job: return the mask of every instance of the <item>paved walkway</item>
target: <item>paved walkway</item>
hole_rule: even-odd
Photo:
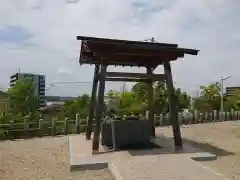
[[[221,175],[219,175],[212,171],[202,166],[193,160],[187,158],[182,156],[176,155],[160,155],[156,156],[144,156],[140,158],[133,158],[125,162],[123,161],[114,161],[115,164],[119,172],[125,180],[141,180],[145,179],[150,180],[194,180],[221,180],[226,179]]]
[[[167,180],[165,179],[174,180],[227,180],[223,175],[219,174],[208,168],[201,165],[200,163],[193,160],[190,158],[195,154],[202,153],[202,151],[198,149],[192,147],[188,145],[185,145],[183,150],[179,152],[175,152],[171,142],[170,144],[168,139],[160,138],[156,140],[157,143],[161,143],[162,148],[152,150],[136,151],[138,150],[130,151],[111,152],[106,153],[100,145],[100,151],[103,154],[97,155],[91,155],[91,141],[86,141],[84,135],[77,135],[75,136],[71,136],[69,140],[70,146],[72,143],[72,150],[70,150],[73,155],[70,163],[76,164],[83,164],[107,162],[112,162],[116,169],[121,177],[117,176],[122,180]]]

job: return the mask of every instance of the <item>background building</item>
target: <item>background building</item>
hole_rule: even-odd
[[[44,107],[46,106],[45,95],[45,77],[46,76],[37,74],[21,73],[16,73],[10,77],[10,87],[13,87],[15,84],[17,80],[26,79],[30,79],[34,82],[35,86],[35,94],[38,99],[38,106],[39,108]]]
[[[226,94],[227,96],[232,95],[237,91],[240,91],[240,87],[226,87]]]
[[[46,108],[52,108],[59,107],[63,106],[66,101],[68,101],[76,99],[78,97],[70,97],[54,96],[45,96]]]

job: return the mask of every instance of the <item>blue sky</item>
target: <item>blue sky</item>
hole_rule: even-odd
[[[217,81],[223,76],[232,75],[232,78],[226,81],[226,85],[240,85],[240,77],[238,53],[240,49],[240,0],[163,0],[50,0],[1,0],[0,13],[0,57],[1,65],[0,88],[8,88],[9,76],[15,72],[20,68],[22,72],[37,73],[45,74],[48,84],[57,81],[92,81],[93,67],[89,66],[79,66],[78,61],[80,42],[76,41],[76,36],[80,35],[137,40],[142,40],[153,37],[160,42],[178,43],[180,47],[201,49],[199,56],[189,56],[172,63],[173,71],[173,76],[175,84],[193,95],[199,90],[199,86]],[[72,95],[77,95],[83,92],[89,92],[91,89],[91,83],[87,83],[82,85],[58,85],[47,92],[51,94]],[[119,71],[125,71],[143,72],[146,70],[136,68],[132,69],[128,68],[114,67],[108,69]],[[119,89],[122,83],[107,84],[108,89],[111,88]],[[159,73],[163,72],[160,66],[155,72]]]
[[[0,29],[0,41],[6,43],[12,44],[23,45],[31,38],[31,34],[26,31],[27,30],[19,26],[5,26],[4,29]]]

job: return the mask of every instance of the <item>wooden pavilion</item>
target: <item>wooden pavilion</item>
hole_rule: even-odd
[[[103,116],[105,81],[120,81],[141,82],[145,82],[149,85],[148,102],[149,119],[152,129],[152,137],[155,137],[155,130],[153,108],[153,81],[165,81],[168,89],[169,113],[169,119],[172,126],[175,146],[182,147],[182,141],[176,108],[176,102],[174,96],[174,89],[170,62],[184,57],[185,54],[193,55],[197,55],[199,50],[191,49],[179,48],[177,44],[172,44],[148,42],[132,41],[109,39],[91,37],[77,36],[77,40],[81,40],[81,47],[79,63],[82,64],[94,64],[95,66],[92,90],[92,96],[91,100],[88,124],[87,126],[86,139],[89,140],[91,136],[93,117],[96,117],[96,125],[94,130],[93,143],[92,149],[93,153],[98,151],[99,147],[101,126],[101,120]],[[107,72],[107,65],[146,67],[146,73],[133,73]],[[154,74],[153,71],[160,65],[164,65],[164,74]],[[96,94],[98,83],[99,81],[98,95]]]

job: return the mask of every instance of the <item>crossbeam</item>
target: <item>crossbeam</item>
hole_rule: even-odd
[[[114,82],[118,81],[116,82],[126,82],[124,81],[129,82],[146,82],[149,80],[145,78],[145,79],[131,78],[114,78],[110,77],[112,78],[109,77],[105,79],[107,80],[105,81],[110,81]]]
[[[166,79],[165,74],[152,74],[136,73],[129,73],[123,72],[125,73],[121,72],[107,72],[106,75],[107,78],[111,77],[126,78],[141,78],[150,79],[155,81],[164,80]]]

